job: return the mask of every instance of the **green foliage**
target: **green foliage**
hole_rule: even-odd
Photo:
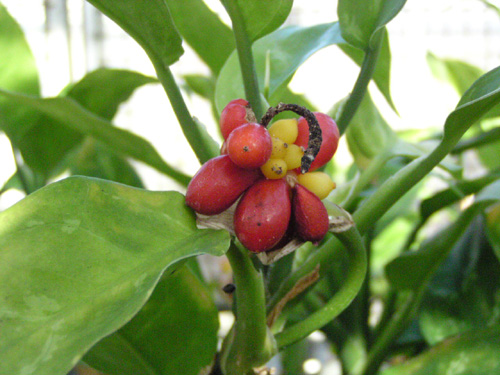
[[[223,231],[197,230],[192,212],[185,206],[183,196],[175,192],[150,192],[100,180],[78,177],[74,177],[50,185],[32,194],[0,215],[1,240],[0,245],[1,263],[2,338],[0,350],[2,354],[1,372],[14,374],[33,370],[38,374],[66,373],[98,340],[120,328],[136,314],[148,298],[163,272],[172,273],[185,258],[205,253],[221,255],[227,250],[229,235]]]
[[[156,70],[157,79],[133,71],[99,68],[66,87],[57,97],[41,97],[37,65],[20,26],[0,4],[0,55],[9,57],[0,59],[0,130],[6,134],[15,153],[16,171],[0,190],[0,195],[12,188],[22,191],[28,196],[0,214],[0,374],[66,375],[80,360],[106,374],[250,375],[280,350],[285,373],[299,372],[308,344],[301,340],[319,328],[325,333],[348,375],[442,374],[454,371],[474,375],[499,373],[500,243],[500,176],[499,172],[500,66],[486,73],[468,63],[427,53],[427,62],[435,78],[450,84],[461,98],[441,128],[423,129],[418,141],[397,131],[377,104],[376,94],[367,90],[372,81],[386,102],[395,110],[391,94],[391,47],[387,25],[405,5],[405,0],[339,0],[337,21],[303,27],[285,24],[293,6],[292,0],[221,0],[232,23],[228,27],[203,0],[136,2],[132,1],[88,0],[123,29],[144,49]],[[191,178],[162,158],[148,140],[112,124],[117,111],[143,84],[161,83],[173,108],[180,127],[200,164],[219,154],[220,146],[207,132],[208,119],[200,118],[198,108],[188,109],[183,94],[201,97],[210,103],[216,121],[229,100],[247,98],[258,115],[280,102],[297,103],[315,111],[335,113],[340,132],[344,133],[353,162],[346,167],[334,161],[324,169],[340,186],[325,202],[338,234],[328,235],[316,246],[308,243],[269,266],[264,266],[224,230],[202,229],[181,193],[142,190],[147,184],[129,160],[140,161],[186,187]],[[343,101],[321,109],[304,94],[294,93],[289,85],[295,73],[317,51],[336,44],[360,69]],[[220,298],[220,291],[206,280],[196,255],[228,256],[236,289],[231,298]],[[183,56],[183,42],[189,45],[207,67],[207,73],[174,76],[169,68]],[[218,343],[218,311],[232,309],[237,319],[228,334]],[[482,175],[466,180],[470,153],[478,154]],[[384,311],[375,328],[370,323],[371,300],[382,301]],[[448,184],[438,192],[432,184],[436,177]],[[395,366],[391,360],[402,354],[405,361]],[[64,173],[74,176],[55,182]]]

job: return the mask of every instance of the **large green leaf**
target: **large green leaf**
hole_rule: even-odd
[[[270,33],[275,30],[285,22],[292,8],[293,0],[269,0],[265,1],[245,0],[236,0],[241,10],[249,38],[253,41],[262,37]]]
[[[370,47],[375,34],[379,31],[398,14],[405,4],[407,0],[376,0],[372,1],[358,0],[339,0],[337,11],[343,38],[352,45],[358,48],[365,50]]]
[[[218,312],[208,290],[185,265],[173,274],[160,280],[151,297],[141,310],[129,323],[113,334],[105,338],[90,350],[84,358],[85,362],[110,375],[128,375],[149,374],[154,375],[196,375],[211,364],[214,359],[217,346]]]
[[[19,105],[28,106],[50,117],[71,129],[92,137],[104,143],[111,149],[118,153],[132,157],[147,164],[168,175],[182,184],[187,184],[190,178],[165,163],[156,150],[144,139],[125,130],[115,127],[109,122],[98,116],[88,111],[71,98],[47,98],[41,99],[0,90],[0,95],[8,98]]]
[[[234,49],[235,45],[234,37],[230,28],[220,20],[218,16],[201,0],[166,0],[176,26],[184,39],[210,68],[214,74],[218,74],[224,63]]]
[[[444,375],[448,374],[461,375],[491,375],[500,373],[500,326],[489,327],[489,328],[464,334],[445,341],[426,352],[402,364],[394,366],[386,370],[381,372],[381,375]]]
[[[228,232],[197,229],[193,212],[185,205],[184,196],[176,192],[151,192],[91,178],[72,177],[41,189],[0,214],[0,321],[2,336],[0,343],[0,374],[64,375],[99,340],[120,328],[136,314],[148,298],[165,269],[170,273],[182,259],[204,253],[221,256],[229,246]]]
[[[164,0],[152,0],[146,1],[124,0],[117,1],[111,0],[86,0],[88,1],[116,23],[141,45],[151,59],[166,65],[170,65],[177,61],[183,53],[182,42],[181,38],[174,24],[169,10]]]
[[[500,264],[493,253],[492,249],[485,236],[484,217],[478,216],[471,224],[463,236],[437,271],[428,287],[428,291],[424,300],[420,316],[420,329],[428,344],[433,345],[448,337],[474,329],[480,329],[497,322],[499,317],[495,312],[498,307],[497,297],[500,287]]]
[[[284,90],[298,67],[313,54],[326,46],[343,42],[339,30],[338,23],[329,23],[306,28],[294,26],[281,29],[272,34],[261,39],[254,44],[253,51],[257,75],[259,80],[259,86],[264,93],[265,87],[266,58],[269,53],[268,61],[270,72],[270,78],[267,90],[267,100],[278,92]],[[222,69],[216,84],[216,103],[219,113],[232,99],[244,97],[244,87],[237,55],[234,51]]]

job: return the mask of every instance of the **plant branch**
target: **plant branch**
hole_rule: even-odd
[[[369,83],[374,73],[376,65],[379,55],[384,35],[386,31],[378,33],[374,42],[374,47],[368,46],[365,51],[365,55],[362,63],[360,72],[350,95],[345,103],[337,120],[337,124],[339,129],[340,135],[344,133],[355,114],[355,113],[362,101],[367,89]]]
[[[269,360],[275,352],[275,344],[266,324],[265,293],[263,278],[261,272],[256,269],[246,250],[238,247],[232,243],[227,254],[233,273],[234,282],[236,286],[235,296],[236,310],[236,320],[231,333],[226,339],[231,341],[224,344],[229,345],[223,353],[222,364],[226,375],[234,375],[253,374],[253,368],[262,365]]]
[[[348,254],[349,266],[349,270],[344,283],[337,293],[320,309],[301,321],[284,330],[276,335],[277,344],[280,349],[293,343],[307,336],[314,331],[322,327],[340,314],[352,301],[359,291],[363,283],[365,276],[367,267],[366,254],[364,247],[363,240],[355,226],[345,232],[336,234],[336,236],[344,246]]]
[[[151,58],[159,80],[163,87],[167,95],[184,134],[192,149],[195,153],[201,165],[216,155],[211,150],[210,146],[204,141],[205,135],[201,133],[200,128],[191,115],[187,107],[180,90],[171,72],[170,68],[160,61],[155,60]]]
[[[260,92],[252,51],[252,43],[247,33],[245,21],[240,8],[236,0],[221,0],[232,22],[233,31],[235,38],[236,45],[244,86],[246,97],[250,104],[255,114],[256,118],[261,118],[263,114]]]

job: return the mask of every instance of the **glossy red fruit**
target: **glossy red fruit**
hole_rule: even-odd
[[[329,227],[329,222],[327,210],[319,198],[300,184],[296,184],[294,188],[293,205],[293,214],[296,232],[303,240],[315,242],[322,240],[328,231]]]
[[[235,165],[230,159],[228,155],[222,155],[209,160],[203,165],[192,179],[188,186],[186,196],[186,201],[187,205],[200,214],[209,215],[213,215],[221,213],[231,206],[245,190],[262,177],[259,170],[253,170],[243,169]]]
[[[282,238],[286,234],[291,215],[291,209],[290,188],[285,179],[273,180],[264,179],[259,181],[246,191],[237,206],[234,217],[234,228],[237,237],[240,241],[248,250],[258,253],[272,249]]]
[[[227,139],[227,152],[233,162],[240,167],[245,168],[258,168],[267,162],[271,154],[273,146],[271,137],[266,128],[256,123],[247,123],[233,130]]]
[[[338,128],[334,120],[326,114],[318,112],[314,112],[322,131],[322,144],[319,152],[308,171],[312,171],[326,164],[333,156],[337,149],[340,136]],[[309,141],[309,128],[305,118],[301,117],[298,122],[298,136],[296,142],[294,143],[306,149]]]
[[[219,123],[222,135],[225,140],[227,139],[232,131],[238,127],[244,124],[252,122],[256,122],[255,116],[247,101],[243,99],[235,99],[228,103],[221,113],[220,119]]]

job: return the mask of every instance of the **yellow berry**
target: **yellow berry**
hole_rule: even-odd
[[[289,144],[293,144],[296,140],[298,135],[298,121],[295,119],[283,119],[277,121],[272,124],[268,130],[272,137],[277,137]]]
[[[289,144],[287,150],[287,152],[284,158],[285,161],[289,170],[296,169],[294,168],[299,168],[301,164],[301,159],[304,154],[304,153],[303,149],[299,146],[294,144]]]
[[[323,172],[316,171],[314,172],[310,172],[303,174],[298,174],[298,183],[300,184],[318,196],[321,200],[327,197],[332,190],[335,189],[336,185],[331,179],[330,176]]]
[[[262,172],[266,178],[271,179],[277,179],[285,177],[287,172],[287,166],[284,160],[280,159],[276,159],[270,158],[264,165],[260,167]]]
[[[275,159],[284,159],[287,153],[288,144],[286,143],[282,140],[276,137],[272,137],[272,152],[270,158]]]

